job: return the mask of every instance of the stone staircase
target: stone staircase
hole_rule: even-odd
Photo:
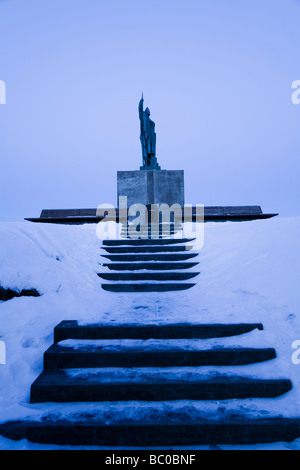
[[[226,346],[226,338],[244,338],[256,329],[263,336],[262,323],[208,324],[193,323],[135,324],[84,324],[68,319],[54,328],[54,342],[44,354],[44,369],[31,386],[30,402],[32,406],[46,404],[51,406],[44,414],[17,421],[11,421],[0,425],[0,434],[12,439],[23,439],[44,444],[61,445],[152,447],[218,445],[237,445],[291,441],[300,436],[300,419],[288,418],[282,416],[254,417],[244,412],[226,412],[226,406],[233,402],[254,399],[274,400],[293,389],[289,378],[265,378],[249,374],[247,365],[261,363],[276,369],[276,350],[270,347],[252,348],[241,346]],[[157,239],[137,239],[103,240],[104,257],[110,261],[104,264],[107,270],[98,274],[101,279],[110,282],[102,284],[103,289],[115,292],[151,292],[186,289],[195,285],[187,281],[197,276],[200,272],[189,271],[198,263],[186,261],[192,253],[186,248],[194,239],[164,238],[161,231]],[[207,413],[207,405],[222,404],[215,413]],[[187,403],[194,407],[191,413]],[[114,409],[114,418],[109,414]],[[61,406],[57,412],[55,406]]]
[[[117,240],[104,240],[102,247],[103,252],[102,257],[110,261],[103,263],[104,267],[114,272],[100,272],[98,276],[111,283],[101,283],[104,290],[115,292],[157,292],[183,290],[193,287],[196,283],[184,282],[197,276],[200,272],[181,272],[198,265],[198,262],[185,262],[198,256],[198,252],[193,252],[190,243],[195,239],[189,238],[170,238],[170,235],[180,235],[181,227],[175,228],[174,225],[164,227],[161,223],[156,230],[150,224],[145,227],[141,226],[138,239],[130,239],[130,224],[127,229],[122,229],[121,234],[124,238]],[[164,238],[166,233],[169,238]]]

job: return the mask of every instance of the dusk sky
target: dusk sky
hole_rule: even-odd
[[[300,215],[300,105],[292,103],[292,83],[300,78],[299,46],[300,42],[300,1],[292,0],[91,0],[0,0],[0,79],[6,84],[6,104],[0,104],[0,221],[20,221],[27,217],[38,217],[42,209],[92,208],[104,203],[117,204],[117,170],[139,170],[142,160],[139,132],[138,103],[142,93],[155,123],[157,136],[157,159],[163,170],[183,169],[185,176],[185,202],[191,204],[220,205],[261,205],[263,212],[277,212],[282,216]]]

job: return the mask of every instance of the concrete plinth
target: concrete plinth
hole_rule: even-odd
[[[128,207],[137,203],[146,205],[155,204],[167,204],[170,206],[174,204],[178,204],[183,207],[184,205],[184,170],[150,170],[144,171],[139,170],[135,171],[117,171],[117,192],[118,200],[119,202],[119,197],[126,196]]]

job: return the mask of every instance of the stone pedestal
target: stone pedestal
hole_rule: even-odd
[[[118,203],[120,196],[127,196],[127,207],[137,203],[146,205],[155,204],[167,204],[170,206],[175,203],[180,205],[182,208],[184,205],[184,170],[148,170],[146,171],[139,170],[135,171],[117,171],[117,191]]]

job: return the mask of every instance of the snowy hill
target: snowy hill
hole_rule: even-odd
[[[62,320],[78,320],[82,322],[139,322],[148,323],[183,322],[218,323],[261,322],[264,327],[263,333],[256,330],[245,336],[207,340],[208,345],[239,345],[253,347],[276,347],[277,358],[267,363],[247,365],[247,375],[268,378],[286,377],[292,380],[293,390],[273,400],[261,399],[233,400],[228,406],[254,416],[283,414],[292,417],[300,417],[300,365],[293,363],[291,356],[297,352],[291,345],[300,338],[300,298],[299,293],[300,263],[300,217],[288,218],[278,218],[248,222],[205,223],[204,244],[197,259],[201,273],[196,279],[196,286],[185,292],[147,293],[110,293],[103,290],[97,272],[107,269],[100,265],[104,260],[101,256],[101,243],[96,232],[96,225],[70,226],[46,224],[33,224],[25,222],[0,224],[0,286],[17,290],[36,288],[41,297],[19,297],[0,303],[0,339],[5,345],[6,364],[0,364],[0,422],[39,413],[47,407],[63,414],[65,408],[58,404],[29,404],[30,386],[43,369],[43,352],[53,343],[53,328]],[[37,448],[38,446],[25,442],[17,443],[0,437],[0,448]],[[197,403],[184,401],[175,405],[197,409]],[[204,402],[203,406],[209,414],[220,407],[220,403],[215,403],[212,410]],[[122,412],[139,413],[128,406]],[[121,410],[112,406],[111,413],[117,413]],[[296,441],[289,448],[300,448]]]

